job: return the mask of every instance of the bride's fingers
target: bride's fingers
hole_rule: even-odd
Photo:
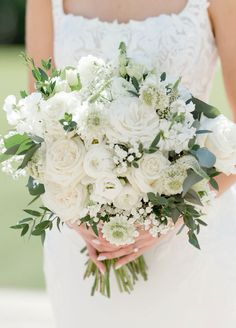
[[[117,249],[116,251],[105,252],[101,252],[97,258],[100,261],[107,259],[112,259],[121,257],[138,251],[138,248],[136,246],[132,245],[133,246],[128,246],[124,248]]]
[[[140,256],[144,254],[146,250],[147,250],[151,247],[150,246],[146,246],[148,247],[145,247],[139,250],[138,252],[134,253],[134,252],[125,256],[124,256],[117,261],[115,267],[115,269],[118,269],[124,265],[130,262],[135,260],[136,259]]]
[[[102,274],[104,274],[106,269],[105,270],[105,265],[101,262],[97,260],[97,253],[96,249],[92,247],[89,243],[86,243],[88,252],[91,259],[95,264],[98,268]]]

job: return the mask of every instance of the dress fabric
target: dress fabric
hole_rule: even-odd
[[[200,236],[201,252],[187,243],[186,230],[177,236],[175,230],[144,255],[149,268],[147,283],[141,280],[136,284],[134,292],[130,295],[120,293],[112,275],[112,298],[107,299],[100,295],[90,296],[92,280],[83,280],[85,257],[79,253],[84,244],[80,235],[65,225],[61,232],[53,230],[47,234],[44,249],[44,268],[47,287],[55,315],[56,328],[74,328],[87,327],[116,328],[133,326],[137,328],[146,327],[153,328],[234,328],[236,324],[236,218],[235,210],[236,191],[235,186],[214,201],[213,205],[209,210],[208,227],[203,229]],[[91,19],[64,13],[62,0],[52,0],[53,8],[55,41],[54,45],[56,66],[61,67],[68,65],[76,65],[80,57],[90,54],[112,60],[116,58],[120,41],[124,41],[127,45],[128,55],[142,60],[145,58],[150,65],[156,64],[163,70],[174,76],[182,76],[182,81],[196,97],[207,100],[217,60],[217,51],[208,14],[208,0],[189,0],[183,10],[178,14],[164,14],[146,19],[142,21],[131,20],[127,23],[104,22],[96,18]]]

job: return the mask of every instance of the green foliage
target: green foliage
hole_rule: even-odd
[[[193,115],[195,119],[199,119],[203,113],[207,118],[213,119],[220,115],[220,111],[216,108],[194,97],[192,97],[191,100],[195,105],[195,109],[193,113]]]
[[[59,120],[59,121],[63,127],[63,128],[66,132],[70,132],[76,130],[77,128],[77,123],[71,119],[73,118],[72,114],[66,113],[64,114],[64,118]]]
[[[55,222],[57,226],[60,231],[60,224],[62,224],[59,217],[58,217],[52,212],[48,209],[45,207],[40,207],[40,211],[33,210],[29,209],[25,209],[23,210],[26,214],[31,215],[18,221],[19,222],[15,225],[11,226],[11,228],[17,230],[21,230],[21,236],[25,236],[28,232],[29,239],[32,236],[40,236],[43,244],[45,238],[46,232],[47,230],[51,230],[53,227]]]
[[[206,225],[203,221],[199,219],[203,213],[196,209],[196,205],[202,206],[201,200],[199,194],[194,191],[195,190],[190,189],[187,193],[181,195],[169,196],[160,196],[159,194],[149,193],[148,194],[149,201],[153,204],[153,211],[157,218],[172,218],[175,225],[179,219],[183,217],[184,224],[188,229],[189,242],[195,247],[200,249],[200,247],[196,236],[200,231],[200,225]],[[181,230],[184,228],[182,226]]]

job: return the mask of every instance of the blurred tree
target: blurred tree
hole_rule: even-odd
[[[16,44],[24,43],[25,19],[25,0],[0,0],[0,44],[18,43]]]

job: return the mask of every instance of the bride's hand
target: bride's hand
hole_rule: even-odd
[[[139,233],[139,237],[137,237],[134,244],[128,245],[115,250],[113,250],[106,252],[101,252],[97,259],[101,261],[106,259],[110,259],[119,258],[116,263],[115,269],[116,268],[117,269],[126,264],[136,259],[140,256],[144,254],[144,253],[155,245],[160,242],[160,241],[163,237],[163,234],[162,236],[158,238],[152,237],[150,233],[148,231],[140,230]]]
[[[91,228],[87,229],[87,227],[83,224],[79,226],[76,224],[71,224],[67,223],[68,226],[73,229],[81,235],[84,240],[85,241],[89,256],[91,259],[96,265],[100,271],[104,274],[105,272],[105,265],[101,262],[102,258],[101,257],[101,253],[100,255],[98,254],[102,252],[106,253],[108,252],[112,254],[113,254],[113,252],[120,250],[121,247],[119,247],[112,245],[107,241],[103,238],[101,232],[99,232],[99,236],[96,236],[94,232],[93,232]]]

